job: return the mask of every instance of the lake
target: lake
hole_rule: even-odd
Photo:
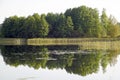
[[[57,45],[34,45],[37,43],[35,43],[31,45],[1,45],[0,48],[0,80],[119,80],[120,76],[119,77],[120,71],[119,69],[120,65],[120,50],[119,46],[120,46],[118,41],[110,42],[112,41],[104,42],[100,42],[94,41],[96,42],[90,41],[92,42],[83,42],[78,45]],[[44,44],[46,41],[44,42],[43,40]]]

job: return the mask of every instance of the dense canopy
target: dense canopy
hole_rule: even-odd
[[[2,37],[9,38],[35,38],[42,37],[40,38],[49,37],[54,38],[75,37],[79,38],[88,37],[118,37],[120,34],[120,27],[118,24],[117,20],[112,16],[108,17],[106,14],[105,8],[104,10],[103,8],[102,15],[99,15],[98,11],[95,7],[95,9],[89,7],[83,6],[81,6],[76,8],[71,9],[67,9],[65,12],[65,13],[56,14],[52,13],[48,13],[47,15],[43,14],[39,15],[38,13],[34,13],[33,15],[29,15],[28,17],[24,17],[12,16],[5,19],[2,25],[0,36]]]

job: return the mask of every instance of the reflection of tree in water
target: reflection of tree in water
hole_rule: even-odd
[[[60,55],[54,54],[51,55],[53,59],[54,58],[57,60],[49,60],[46,65],[49,69],[59,68],[63,69],[68,66],[71,66],[73,61],[74,55],[75,54],[62,54]]]
[[[109,63],[111,65],[109,66],[114,66],[117,62],[117,56],[119,55],[119,51],[117,50],[111,50],[113,51],[108,51],[108,54],[103,55],[101,58],[101,65],[103,69],[103,72],[106,72],[106,68]]]
[[[30,46],[5,46],[3,47],[2,48],[2,54],[4,58],[4,61],[8,64],[12,66],[15,66],[16,67],[20,65],[25,65],[23,66],[28,65],[30,67],[32,67],[36,69],[39,69],[40,67],[44,68],[46,64],[47,60],[45,60],[49,57],[47,53],[48,51],[48,49],[46,47],[42,46],[38,47],[40,46],[34,46],[36,47]],[[43,58],[44,59],[39,59],[39,58]]]
[[[57,68],[65,69],[68,73],[72,73],[77,74],[83,76],[85,76],[89,74],[96,73],[98,72],[100,64],[102,66],[103,70],[104,73],[108,64],[113,65],[115,65],[117,57],[119,52],[115,50],[116,51],[105,51],[107,52],[101,51],[88,51],[80,53],[74,54],[69,53],[69,51],[64,54],[51,54],[51,52],[47,50],[50,49],[54,49],[55,47],[53,47],[53,48],[49,46],[50,47],[40,46],[16,46],[6,46],[2,47],[2,54],[5,62],[10,65],[13,66],[18,67],[16,66],[22,65],[26,66],[26,65],[35,69],[44,68],[52,69]],[[62,49],[62,51],[67,47],[61,48],[63,47],[57,48],[56,46],[56,51],[57,50]]]
[[[77,54],[77,58],[76,56],[77,60],[74,60],[72,66],[68,67],[66,67],[66,70],[71,73],[78,74],[83,76],[87,76],[85,75],[95,73],[98,71],[100,58],[101,57],[99,53],[97,54],[91,54],[93,53],[90,54],[78,56]]]

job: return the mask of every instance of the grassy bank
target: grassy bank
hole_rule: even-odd
[[[33,39],[28,39],[27,42],[28,45],[76,45],[83,44],[87,42],[88,43],[101,42],[107,42],[120,41],[120,39],[118,38],[31,38]]]
[[[81,49],[102,49],[107,50],[105,49],[113,50],[118,49],[116,50],[120,49],[120,39],[118,38],[34,38],[32,39],[28,39],[27,42],[28,45],[79,45]]]
[[[120,49],[120,39],[118,38],[33,38],[29,39],[25,40],[27,39],[17,38],[0,38],[0,45],[31,45],[35,46],[50,45],[79,45],[81,49],[114,49],[112,50],[116,49]]]
[[[26,44],[26,39],[18,38],[0,38],[0,45],[22,45]]]

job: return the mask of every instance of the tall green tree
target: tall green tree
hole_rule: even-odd
[[[47,22],[44,14],[41,15],[40,27],[38,27],[40,36],[38,37],[46,37],[48,35],[49,31],[49,26],[48,22]]]
[[[87,35],[91,37],[99,37],[100,33],[100,23],[98,10],[96,9],[89,8],[89,15],[88,19],[89,17],[87,24],[88,22],[87,26],[88,24],[88,34]]]
[[[71,13],[72,9],[70,8],[71,9],[67,9],[64,14],[66,15],[64,16],[71,16]]]
[[[59,14],[48,13],[46,17],[46,21],[48,22],[49,26],[49,30],[48,37],[54,37],[54,32],[56,28],[57,24],[56,23],[59,18]]]
[[[108,32],[107,32],[109,37],[117,37],[120,33],[120,27],[117,23],[117,21],[114,16],[111,15],[109,18],[109,20],[108,24],[109,22],[108,27]]]
[[[97,10],[98,9],[94,9],[84,6],[80,6],[82,7],[74,8],[70,11],[70,9],[65,12],[66,15],[71,15],[74,25],[74,30],[76,35],[76,32],[78,36],[76,37],[94,37],[92,36],[97,37],[98,35],[99,27],[100,23],[99,18],[99,14]]]
[[[19,17],[18,20],[19,18],[18,23],[19,21],[17,28],[17,32],[15,33],[17,33],[15,38],[24,38],[24,35],[23,34],[25,33],[25,29],[23,25],[24,25],[25,19],[25,17]]]
[[[24,28],[25,28],[25,32],[24,37],[27,38],[40,37],[44,37],[48,35],[49,29],[48,24],[45,18],[45,15],[41,15],[41,16],[38,14],[36,13],[31,16],[28,16],[25,21]]]
[[[103,34],[104,32],[103,37],[106,37],[108,33],[107,34],[108,30],[108,20],[109,22],[108,17],[106,13],[106,11],[107,10],[103,9],[101,17],[101,23],[103,30]]]
[[[60,14],[58,19],[55,24],[55,27],[53,33],[54,33],[54,37],[65,37],[66,35],[65,34],[65,30],[66,24],[65,26],[66,22],[66,18],[64,14]]]
[[[65,32],[67,38],[68,37],[72,37],[72,33],[74,29],[74,25],[71,17],[69,15],[66,19],[66,34]]]
[[[34,13],[32,16],[34,17],[35,21],[35,26],[34,31],[35,31],[34,35],[36,36],[33,37],[40,37],[42,35],[39,33],[39,29],[41,26],[40,27],[41,23],[41,17],[38,13]]]
[[[4,36],[2,37],[12,38],[17,37],[18,31],[19,33],[19,27],[18,29],[19,25],[19,18],[16,16],[11,16],[13,17],[6,18],[2,25],[1,34]]]
[[[54,32],[54,37],[70,37],[73,29],[74,27],[73,28],[73,23],[71,17],[70,16],[66,17],[64,14],[60,14],[58,19],[55,24],[56,26],[54,29],[53,34]]]
[[[35,33],[34,35],[35,31],[34,31],[36,27],[35,20],[36,19],[32,16],[28,16],[25,21],[24,26],[25,30],[24,28],[25,31],[24,36],[26,38],[30,38],[35,37]]]

